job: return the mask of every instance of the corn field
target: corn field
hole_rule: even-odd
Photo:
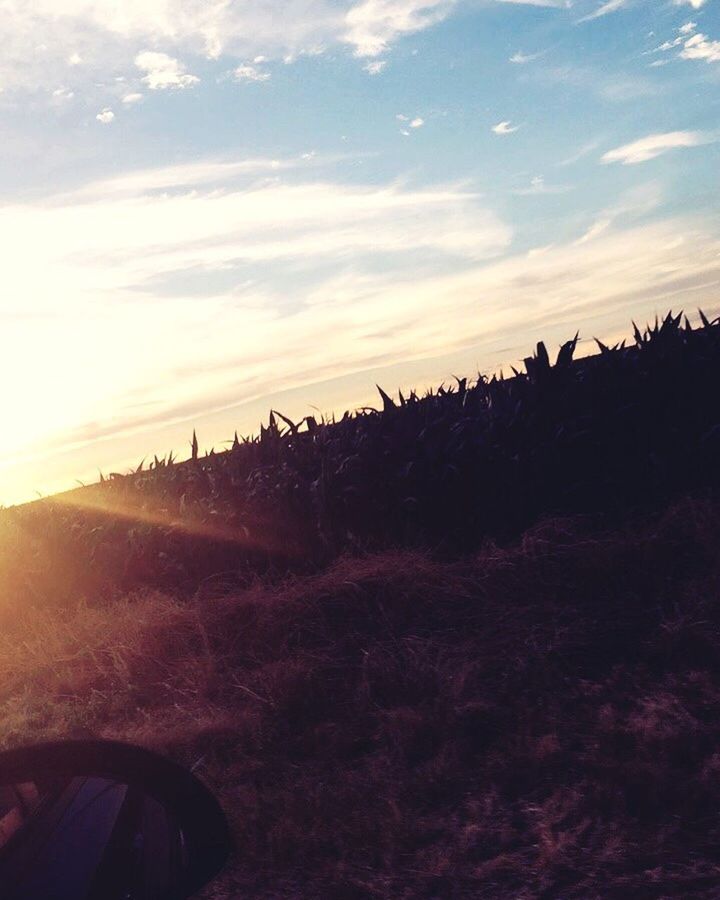
[[[414,392],[392,398],[380,388],[378,408],[365,408],[326,422],[309,416],[297,423],[274,411],[255,438],[235,438],[229,450],[200,455],[195,434],[187,461],[157,458],[127,475],[114,474],[96,484],[0,512],[0,576],[4,585],[3,602],[62,602],[82,595],[90,600],[148,587],[190,593],[248,580],[258,573],[312,570],[344,553],[392,547],[428,548],[447,556],[470,551],[487,539],[508,542],[545,515],[587,514],[609,523],[659,507],[682,494],[711,491],[720,483],[720,320],[703,316],[696,328],[683,316],[670,314],[641,331],[636,325],[633,340],[609,347],[598,342],[598,354],[575,360],[577,336],[563,345],[553,362],[543,342],[512,377],[461,379],[420,396]]]

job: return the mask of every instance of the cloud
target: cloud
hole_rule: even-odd
[[[399,37],[425,29],[445,18],[454,5],[453,0],[364,0],[349,9],[345,17],[346,27],[344,40],[353,47],[355,55],[361,57],[374,57],[386,52],[389,46]]]
[[[364,71],[373,76],[381,73],[385,68],[387,64],[386,60],[377,60],[369,62],[363,66]]]
[[[243,64],[234,69],[233,76],[236,81],[267,82],[271,77],[270,73],[260,70],[255,65]]]
[[[72,289],[79,299],[87,286],[87,300],[99,293],[145,289],[147,279],[172,278],[192,267],[204,268],[209,272],[233,265],[313,259],[362,256],[381,247],[405,266],[404,254],[418,250],[450,259],[479,259],[499,253],[510,240],[510,230],[481,204],[478,196],[449,186],[416,191],[391,184],[378,186],[345,186],[322,180],[287,184],[274,180],[258,182],[258,174],[299,170],[305,161],[243,160],[236,162],[208,162],[143,171],[96,182],[74,192],[49,198],[44,204],[0,208],[0,224],[15,222],[17,242],[36,235],[16,262],[18,273],[25,268],[31,248],[44,247],[52,279],[35,269],[39,282],[28,272],[22,292],[24,302],[35,296],[34,304],[56,302],[50,285]]]
[[[517,5],[532,6],[551,9],[569,9],[572,5],[572,0],[499,0],[499,2],[509,3]]]
[[[540,58],[544,55],[544,51],[533,54],[526,54],[520,51],[518,51],[509,58],[510,63],[522,65],[527,64]]]
[[[593,93],[606,102],[626,102],[652,96],[658,96],[660,89],[654,79],[639,77],[635,75],[629,76],[604,69],[574,64],[565,65],[536,65],[530,72],[522,71],[518,77],[521,82],[535,87],[542,85],[549,87],[561,86],[563,89],[569,87]]]
[[[581,245],[588,243],[606,232],[619,221],[623,221],[626,225],[634,223],[656,210],[660,205],[663,199],[663,192],[662,187],[658,182],[653,181],[641,184],[625,192],[613,203],[602,210],[586,231],[574,244]]]
[[[409,129],[413,129],[413,130],[421,128],[425,123],[425,119],[419,116],[412,117],[402,114],[397,114],[395,118],[404,126],[400,129],[400,134],[406,137],[410,136],[411,132]]]
[[[612,76],[606,79],[599,80],[596,86],[597,93],[602,99],[612,102],[627,102],[659,94],[659,89],[652,79],[635,77]]]
[[[611,163],[620,163],[624,165],[634,165],[651,160],[673,149],[694,147],[712,142],[715,138],[704,132],[677,131],[667,133],[653,134],[628,144],[612,149],[604,154],[601,161],[606,164]]]
[[[135,66],[146,73],[142,80],[151,90],[182,89],[196,84],[199,80],[197,76],[187,73],[184,64],[164,53],[149,51],[145,51],[138,54],[135,58]]]
[[[696,33],[697,23],[690,21],[678,28],[678,36],[671,40],[666,40],[651,52],[655,53],[666,52],[676,48],[682,47],[678,55],[680,59],[695,60],[703,60],[709,63],[720,61],[720,41],[710,39],[706,34]],[[650,65],[662,65],[664,61],[658,61]]]
[[[607,1],[590,14],[583,17],[578,20],[578,23],[581,23],[594,20],[603,17],[620,9],[626,5],[627,0],[607,0]]]
[[[706,4],[706,0],[674,0],[674,5],[678,6],[687,5],[691,6],[694,10],[698,10]]]
[[[28,377],[19,400],[8,403],[16,424],[22,422],[17,441],[97,419],[98,427],[112,419],[123,398],[135,390],[160,403],[169,383],[176,398],[211,397],[219,384],[210,374],[192,374],[199,368],[242,357],[248,379],[259,372],[274,340],[300,358],[314,355],[324,329],[347,325],[356,340],[373,318],[380,327],[384,318],[378,306],[372,314],[363,307],[363,292],[373,295],[378,284],[419,277],[417,273],[477,264],[506,250],[513,232],[476,195],[451,186],[417,190],[397,185],[343,185],[319,178],[299,181],[308,164],[300,161],[240,160],[233,162],[209,162],[132,173],[39,201],[0,206],[0,226],[7,260],[0,273],[0,319],[7,342],[35,350],[53,370],[60,353],[72,357],[52,387]],[[173,380],[194,333],[200,342],[193,366]],[[43,423],[28,423],[27,409],[37,409],[43,393],[53,408]],[[342,340],[329,342],[328,360],[339,367],[349,346]],[[295,172],[293,184],[258,179],[260,173]],[[0,374],[18,363],[17,353],[0,356]],[[45,341],[31,336],[39,321],[55,335]],[[81,372],[93,371],[93,384],[81,389]],[[354,285],[349,293],[339,284],[345,277]],[[326,365],[306,360],[307,372]],[[341,315],[332,310],[349,302]],[[6,441],[0,455],[10,452]]]
[[[517,196],[529,196],[552,195],[560,194],[568,192],[571,188],[565,185],[550,185],[546,184],[544,176],[536,176],[531,179],[530,186],[514,190],[513,193]]]
[[[507,135],[516,132],[520,126],[513,126],[510,121],[502,121],[497,124],[490,129],[497,135]]]
[[[569,166],[574,164],[594,151],[599,147],[600,141],[596,139],[584,144],[574,153],[557,163],[557,165],[562,167]]]
[[[692,306],[713,302],[720,273],[720,243],[713,222],[687,218],[616,230],[612,224],[581,245],[557,244],[541,254],[508,254],[513,233],[478,195],[451,185],[414,189],[406,184],[342,184],[322,176],[322,160],[312,160],[312,172],[301,160],[237,159],[151,169],[92,183],[73,192],[0,205],[0,225],[5,253],[0,278],[0,314],[5,340],[0,377],[14,386],[3,406],[7,435],[0,450],[0,465],[22,458],[25,483],[42,485],[72,464],[78,477],[136,455],[138,445],[151,451],[181,445],[194,422],[206,441],[220,441],[239,428],[257,427],[257,406],[250,421],[239,419],[237,406],[286,387],[307,385],[380,366],[500,343],[522,356],[534,328],[550,341],[565,339],[577,327],[597,335],[675,303],[679,294]],[[27,469],[28,447],[50,447],[58,458]],[[310,388],[299,393],[302,403],[325,403],[327,395]],[[206,414],[227,407],[210,429]],[[28,346],[44,365],[28,366]],[[336,395],[339,406],[356,398]],[[490,359],[484,348],[472,358]]]
[[[126,94],[122,98],[122,102],[127,105],[131,105],[137,103],[143,99],[143,94],[138,92],[134,92]]]
[[[103,124],[109,124],[113,122],[115,118],[114,112],[109,108],[105,108],[95,116],[98,121]]]
[[[709,63],[720,61],[720,41],[710,39],[706,34],[696,33],[697,23],[689,21],[678,28],[678,36],[673,39],[665,41],[652,51],[654,53],[667,52],[676,48],[682,47],[678,55],[680,59],[695,60],[703,60]],[[651,65],[662,65],[661,61]]]
[[[599,218],[594,222],[582,236],[575,241],[575,245],[580,246],[594,240],[607,232],[612,224],[612,218]]]
[[[682,36],[678,36],[672,40],[666,40],[652,51],[650,52],[654,53],[665,52],[670,50],[683,44],[686,38]]]
[[[709,63],[714,62],[720,62],[720,41],[714,40],[710,40],[705,34],[696,33],[685,42],[683,50],[679,54],[682,59],[703,60]]]
[[[375,59],[390,49],[397,40],[436,25],[467,0],[231,0],[103,0],[2,0],[3,53],[0,57],[0,81],[6,89],[34,90],[64,81],[68,65],[80,66],[89,84],[101,83],[109,74],[125,70],[139,51],[158,52],[186,61],[198,56],[216,59],[224,56],[236,63],[259,56],[291,62],[304,55],[317,55],[337,46],[346,47],[358,57]],[[174,80],[169,72],[166,86],[178,87],[190,85],[184,64],[180,63]],[[526,0],[526,5],[562,8],[566,0]],[[40,35],[52,35],[39,53]]]
[[[222,185],[228,190],[242,183],[245,178],[272,177],[298,168],[300,164],[297,160],[283,160],[259,158],[249,158],[235,161],[206,160],[202,162],[138,170],[91,183],[68,194],[62,194],[54,200],[67,205],[76,205],[81,202],[86,203],[102,197],[109,201],[119,197],[131,198],[140,196],[146,199],[152,197],[173,192],[196,190],[201,187],[216,189]]]

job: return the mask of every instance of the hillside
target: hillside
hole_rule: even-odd
[[[237,442],[229,451],[181,462],[154,460],[151,467],[55,498],[4,511],[0,520],[3,629],[0,635],[0,730],[5,746],[50,736],[91,734],[124,738],[160,749],[190,766],[216,790],[231,818],[238,848],[231,865],[205,898],[514,898],[708,898],[718,896],[720,823],[720,507],[717,454],[720,437],[720,321],[691,324],[671,315],[624,345],[575,361],[570,341],[552,363],[543,344],[513,378],[461,382],[420,397],[382,398],[382,409],[361,411],[334,422],[289,423],[276,414],[257,439]]]
[[[341,554],[390,548],[430,549],[446,558],[478,548],[486,538],[510,542],[543,516],[591,513],[601,525],[624,521],[630,515],[660,509],[683,494],[717,487],[720,477],[716,462],[720,439],[720,324],[701,315],[700,328],[671,315],[635,336],[631,346],[604,347],[595,355],[574,361],[575,340],[565,343],[553,364],[543,343],[525,362],[526,371],[507,378],[465,380],[426,394],[392,399],[381,390],[382,408],[346,413],[340,421],[317,422],[311,416],[296,425],[275,412],[256,438],[235,441],[231,449],[199,458],[195,439],[190,461],[157,460],[126,476],[115,474],[97,484],[0,513],[0,576],[14,602],[52,602],[115,595],[147,586],[189,595],[208,579],[230,587],[262,573],[307,572],[326,565]]]
[[[605,898],[716,897],[719,882],[720,730],[720,507],[689,500],[640,528],[598,534],[581,521],[555,520],[532,530],[512,549],[487,548],[456,562],[436,562],[416,551],[390,552],[342,560],[323,573],[188,601],[153,592],[111,602],[103,608],[86,606],[16,616],[0,637],[0,726],[5,744],[49,736],[95,734],[120,737],[161,749],[190,766],[217,791],[233,823],[239,849],[231,867],[206,897],[225,900],[240,898]]]

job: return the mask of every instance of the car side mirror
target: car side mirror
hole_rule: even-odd
[[[226,817],[211,792],[191,772],[153,752],[124,743],[101,740],[74,740],[33,745],[0,753],[0,900],[185,900],[214,878],[225,864],[232,846]]]

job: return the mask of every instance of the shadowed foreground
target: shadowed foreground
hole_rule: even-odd
[[[322,575],[296,576],[277,586],[258,583],[226,597],[199,594],[187,603],[151,592],[93,607],[27,613],[13,620],[0,637],[0,731],[8,743],[84,732],[121,737],[162,749],[191,766],[217,791],[232,819],[239,849],[228,873],[204,896],[216,898],[334,897],[648,898],[717,896],[720,879],[720,687],[720,505],[687,499],[659,518],[603,534],[582,519],[551,520],[534,528],[512,550],[488,546],[462,561],[440,563],[417,551],[391,552],[340,561]]]

